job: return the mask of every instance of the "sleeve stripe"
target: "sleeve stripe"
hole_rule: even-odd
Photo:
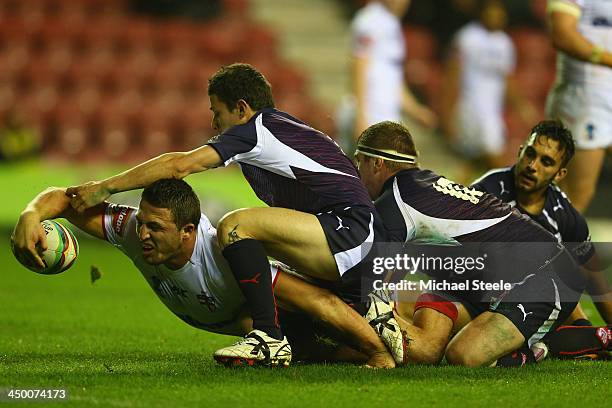
[[[110,242],[107,234],[105,222],[106,220],[106,214],[108,210],[109,206],[107,205],[104,210],[104,211],[101,212],[102,222],[102,228],[104,239],[105,241]]]
[[[565,0],[554,0],[549,2],[547,8],[547,13],[550,14],[554,12],[560,12],[564,13],[569,14],[579,19],[581,15],[581,9],[578,5],[571,1]]]

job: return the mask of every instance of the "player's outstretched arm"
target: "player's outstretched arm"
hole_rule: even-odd
[[[73,208],[80,212],[101,203],[112,194],[145,187],[160,179],[175,178],[181,179],[191,174],[217,167],[222,164],[222,159],[214,148],[207,145],[188,152],[178,152],[166,153],[149,160],[124,172],[104,180],[91,182],[78,186],[67,188],[67,195],[71,197],[70,203]]]
[[[300,311],[325,324],[339,333],[348,344],[363,353],[367,358],[367,365],[378,368],[393,368],[395,364],[393,358],[382,341],[371,327],[367,323],[364,318],[335,295],[327,290],[308,283],[287,273],[283,273],[279,276],[274,289],[274,293],[282,308],[293,311]]]
[[[39,194],[30,202],[22,212],[11,236],[11,243],[16,257],[25,264],[36,267],[45,268],[38,251],[43,251],[47,248],[46,237],[40,222],[47,219],[60,218],[66,218],[77,227],[98,238],[104,239],[103,229],[101,216],[104,210],[104,206],[98,206],[83,214],[79,214],[70,208],[70,199],[66,195],[66,188],[50,187]]]
[[[595,64],[603,65],[608,67],[612,67],[612,53],[599,46],[592,43],[581,34],[578,28],[578,23],[581,11],[578,7],[571,5],[564,1],[559,0],[550,2],[548,23],[549,27],[550,37],[555,48],[577,59]]]

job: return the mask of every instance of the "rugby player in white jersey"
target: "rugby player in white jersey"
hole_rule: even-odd
[[[481,172],[488,169],[502,166],[506,142],[506,128],[503,117],[504,101],[508,100],[513,108],[529,123],[535,120],[536,112],[534,107],[520,96],[514,84],[509,78],[515,68],[516,62],[515,47],[509,35],[504,31],[508,18],[506,8],[501,0],[480,0],[477,12],[478,19],[461,28],[455,36],[452,55],[447,63],[446,82],[446,91],[453,94],[447,100],[449,112],[445,120],[446,133],[449,137],[458,139],[453,144],[467,160],[464,177],[471,180],[473,171]]]
[[[548,0],[548,15],[550,38],[558,51],[557,60],[557,80],[549,95],[547,103],[547,114],[552,117],[562,119],[572,132],[576,143],[576,155],[569,165],[567,177],[563,180],[562,185],[578,211],[585,212],[594,195],[597,183],[606,155],[612,148],[612,77],[612,8],[612,2],[600,0]]]
[[[81,211],[99,203],[113,193],[140,188],[164,178],[182,178],[188,175],[236,162],[254,191],[269,207],[242,209],[229,213],[219,222],[217,239],[251,311],[254,330],[239,343],[218,350],[217,355],[237,358],[261,347],[284,348],[287,342],[277,321],[270,275],[262,272],[268,268],[268,256],[292,266],[305,276],[330,282],[334,285],[334,292],[364,314],[368,308],[367,295],[362,293],[361,284],[372,272],[368,259],[372,243],[384,239],[385,230],[353,164],[331,138],[287,113],[275,108],[271,87],[263,75],[250,65],[238,63],[223,67],[209,79],[208,90],[213,128],[221,133],[201,147],[188,152],[166,153],[110,178],[66,189],[74,209]],[[363,334],[371,336],[372,342],[380,341],[365,319],[354,319]],[[386,354],[390,365],[392,360],[401,361],[402,357]]]
[[[251,331],[252,323],[241,292],[218,245],[215,229],[205,215],[201,213],[198,197],[186,182],[176,179],[165,179],[156,182],[144,189],[139,208],[105,202],[80,214],[70,207],[70,199],[65,193],[65,188],[49,188],[33,199],[22,213],[13,233],[12,242],[16,256],[24,265],[43,266],[38,251],[46,247],[45,235],[40,224],[41,219],[65,218],[78,228],[99,239],[107,241],[128,256],[166,307],[185,322],[197,328],[217,333],[241,336]],[[284,265],[272,263],[265,272],[271,276],[275,293],[282,309],[307,314],[329,326],[363,355],[374,354],[378,343],[372,345],[354,323],[362,318],[352,309],[329,291],[312,285],[292,275]],[[265,356],[268,364],[281,365],[288,363],[291,355],[282,348],[270,350],[262,347],[257,353],[246,355],[236,362],[252,365]],[[376,358],[368,364],[381,366]]]
[[[371,2],[357,12],[351,24],[353,48],[352,71],[353,89],[356,105],[355,126],[355,139],[368,126],[384,120],[400,121],[403,112],[427,127],[433,127],[437,120],[436,116],[430,109],[418,102],[404,81],[405,42],[401,24],[401,19],[410,5],[411,0],[377,0]]]

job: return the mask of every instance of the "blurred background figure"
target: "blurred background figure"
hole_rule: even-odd
[[[385,120],[401,121],[403,112],[426,127],[434,127],[437,121],[436,116],[431,110],[416,99],[404,80],[404,64],[406,47],[401,23],[401,19],[409,7],[412,0],[379,0],[370,2],[356,13],[351,25],[353,54],[352,67],[353,93],[355,100],[354,136],[356,137],[369,125]]]
[[[453,42],[453,49],[447,64],[445,98],[443,102],[449,104],[444,120],[444,130],[451,140],[452,145],[466,161],[465,169],[459,177],[459,181],[468,182],[475,174],[487,169],[501,167],[506,163],[504,155],[506,148],[506,127],[504,121],[504,103],[506,99],[526,123],[534,123],[538,116],[534,107],[518,93],[513,82],[509,80],[516,67],[516,54],[515,47],[509,35],[504,31],[508,22],[508,15],[502,0],[481,0],[477,3],[476,12],[477,20],[467,24],[457,32]]]
[[[557,64],[557,80],[549,96],[547,112],[550,116],[562,119],[572,131],[577,147],[576,154],[568,169],[568,175],[562,184],[576,208],[581,212],[585,211],[593,198],[606,153],[612,151],[612,53],[608,50],[612,49],[612,2],[595,0],[549,0],[548,10],[550,34],[551,40],[558,51]]]

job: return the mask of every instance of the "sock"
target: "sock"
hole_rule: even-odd
[[[590,354],[594,354],[611,349],[612,345],[610,327],[576,326],[560,326],[554,332],[549,335],[547,341],[550,352],[558,358],[575,358]]]
[[[263,246],[259,241],[252,239],[244,239],[227,246],[223,251],[223,255],[227,260],[234,276],[245,298],[253,320],[253,328],[266,332],[269,336],[279,339],[283,338],[278,321],[275,299],[273,293],[269,262]]]
[[[532,351],[524,345],[523,347],[498,359],[496,366],[503,367],[522,367],[528,364],[536,363],[536,361]]]

